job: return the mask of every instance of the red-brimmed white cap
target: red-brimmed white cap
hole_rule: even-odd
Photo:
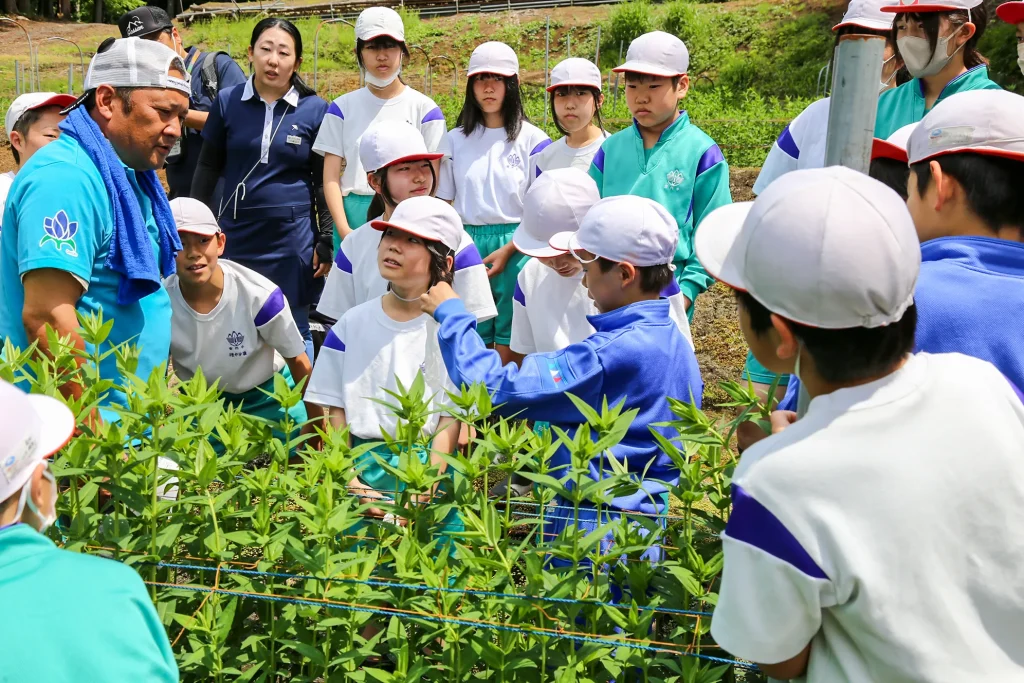
[[[467,77],[483,73],[497,74],[506,77],[519,76],[519,62],[515,51],[505,43],[494,41],[490,41],[481,44],[474,49],[471,55],[468,68]]]
[[[614,68],[614,72],[631,72],[660,77],[673,77],[682,75],[687,73],[689,62],[688,50],[682,40],[671,34],[660,31],[654,31],[642,35],[632,41],[628,48],[625,63]]]
[[[404,24],[400,15],[392,9],[387,7],[376,6],[365,9],[358,16],[355,26],[355,33],[358,40],[369,41],[382,36],[387,36],[399,42],[405,43]]]
[[[755,201],[722,206],[703,219],[694,236],[695,255],[709,274],[735,289],[745,291],[772,312],[797,323],[826,329],[877,328],[900,320],[912,302],[921,259],[920,246],[914,224],[902,198],[883,183],[845,167],[834,167],[793,171],[773,182]]]
[[[977,90],[955,94],[942,101],[927,114],[911,134],[908,145],[908,157],[911,164],[944,155],[967,152],[1013,159],[1024,161],[1024,97],[1002,90]]]
[[[178,197],[169,202],[173,217],[178,231],[210,236],[215,235],[221,231],[216,218],[208,206],[199,200],[187,197]]]
[[[443,153],[433,153],[428,151],[420,130],[408,123],[391,121],[372,125],[363,134],[359,143],[359,159],[365,171],[373,172],[401,162],[424,160],[436,160],[444,157]]]
[[[998,6],[996,9],[997,16],[1005,22],[1011,24],[1017,24],[1024,23],[1024,2],[1007,2]]]
[[[877,138],[873,140],[871,159],[885,158],[906,163],[908,162],[907,144],[914,129],[919,125],[916,121],[915,123],[904,126],[897,130],[885,140]]]
[[[75,96],[50,92],[35,92],[21,95],[12,102],[5,115],[5,129],[9,139],[11,131],[24,114],[28,111],[50,106],[57,106],[63,109],[77,101]]]
[[[969,11],[979,6],[983,0],[900,0],[899,5],[890,5],[882,7],[882,12],[901,13],[925,13],[932,12]]]
[[[553,68],[551,72],[550,84],[547,89],[549,92],[564,86],[578,86],[602,89],[602,77],[599,68],[589,60],[581,58],[569,58],[562,61]]]
[[[445,201],[429,196],[420,196],[407,199],[399,203],[389,220],[376,220],[371,222],[371,228],[382,231],[392,227],[424,239],[441,242],[453,252],[457,251],[462,239],[463,225],[458,213]]]
[[[541,258],[557,256],[566,252],[548,244],[554,235],[561,232],[577,232],[586,214],[601,198],[595,181],[586,172],[570,167],[550,170],[541,174],[525,194],[522,219],[512,236],[513,245],[523,254]]]
[[[63,402],[47,396],[26,394],[11,384],[0,380],[0,502],[7,500],[20,491],[29,480],[37,465],[61,449],[71,439],[75,426],[75,419],[73,414]]]
[[[662,205],[648,198],[630,195],[623,195],[601,199],[588,211],[578,230],[561,232],[552,236],[548,244],[556,250],[575,252],[582,250],[615,262],[625,262],[641,267],[671,264],[674,258],[679,238],[678,224],[674,218]]]
[[[882,7],[887,4],[890,0],[852,0],[840,22],[833,27],[833,32],[848,26],[853,26],[878,31],[887,31],[892,28],[893,20],[892,14],[883,12]]]

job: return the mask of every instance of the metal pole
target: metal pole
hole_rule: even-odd
[[[85,75],[84,54],[78,43],[72,40],[58,36],[51,36],[46,39],[46,42],[57,41],[69,43],[76,47],[79,54],[80,66],[84,84]],[[72,84],[69,88],[69,94],[72,93],[73,87],[73,76],[69,74],[69,84]]]
[[[14,63],[15,85],[15,92],[16,96],[20,96],[22,94],[21,71],[21,66],[19,60],[15,60]]]
[[[544,97],[544,128],[548,123],[548,93],[547,88],[549,84],[549,66],[550,44],[550,18],[549,15],[546,19],[545,50],[545,56],[544,79],[545,86]]]
[[[566,56],[567,58],[571,57],[571,35],[567,33],[566,38]]]
[[[68,86],[67,90],[68,94],[73,94],[74,67],[73,63],[69,64],[68,77]]]
[[[32,91],[33,87],[31,80],[34,67],[36,76],[38,76],[37,66],[34,66],[35,62],[34,58],[35,52],[30,34],[26,28],[21,23],[9,18],[4,17],[0,17],[0,23],[7,23],[15,26],[23,31],[28,42],[29,48],[29,80],[26,91]],[[38,90],[38,83],[35,89]]]
[[[599,62],[600,55],[601,33],[601,27],[602,26],[598,25],[597,30],[597,35],[596,42],[594,63],[600,68],[600,60]]]
[[[342,18],[323,20],[318,26],[315,33],[314,46],[314,63],[313,86],[314,92],[317,88],[318,84],[318,41],[320,32],[324,25],[334,23],[343,23],[354,28],[354,24]]]

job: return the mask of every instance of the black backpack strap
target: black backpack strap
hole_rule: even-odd
[[[204,53],[200,69],[200,74],[204,88],[211,99],[215,99],[219,91],[219,85],[216,64],[216,59],[217,55],[224,55],[228,56],[226,52],[220,51]]]

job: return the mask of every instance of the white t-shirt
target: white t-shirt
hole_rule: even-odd
[[[6,200],[8,194],[15,177],[15,171],[9,171],[4,173],[0,174],[0,229],[2,229],[2,223]]]
[[[753,192],[759,195],[773,181],[786,173],[796,170],[824,167],[830,103],[830,98],[824,98],[811,103],[794,119],[788,125],[773,145],[753,186]]]
[[[528,174],[531,168],[531,158],[551,144],[547,134],[529,122],[523,121],[519,135],[512,143],[508,142],[504,128],[491,128],[478,127],[472,136],[466,138],[461,127],[451,130],[446,137],[445,158],[442,163],[437,196],[446,200],[454,200],[453,205],[466,225],[492,225],[518,223],[522,218],[523,196],[528,186]]]
[[[555,352],[584,340],[595,332],[586,316],[599,314],[582,281],[582,273],[572,277],[564,277],[535,259],[529,259],[519,274],[513,299],[513,314],[510,347],[514,352],[522,354]],[[674,280],[663,293],[670,301],[670,315],[692,348],[693,344],[685,308],[685,297]]]
[[[766,664],[786,661],[812,642],[806,681],[901,682],[1024,681],[1024,456],[1024,398],[993,365],[961,354],[917,354],[895,373],[878,381],[814,398],[804,419],[746,450],[732,480],[733,511],[723,538],[725,558],[723,579],[711,629],[717,643],[735,656]]]
[[[386,294],[388,282],[380,275],[377,259],[377,252],[382,233],[374,229],[368,223],[351,233],[343,240],[335,258],[334,266],[330,271],[316,311],[338,321],[346,311],[373,298]],[[454,257],[453,289],[462,300],[468,312],[474,314],[480,322],[497,316],[497,312],[491,292],[486,268],[470,235],[463,229],[459,248]]]
[[[362,195],[374,194],[367,181],[367,173],[359,159],[359,145],[362,135],[372,123],[392,121],[406,122],[418,129],[423,136],[428,152],[438,150],[446,133],[446,124],[441,110],[433,100],[413,88],[407,86],[397,97],[385,100],[377,97],[366,87],[341,95],[331,103],[321,125],[312,149],[322,155],[329,153],[345,158],[346,164],[341,180],[341,188],[344,196],[352,192]]]
[[[228,260],[220,259],[219,264],[224,274],[224,288],[221,299],[211,312],[202,315],[190,307],[181,293],[178,276],[173,274],[164,281],[172,306],[172,328],[171,353],[176,373],[183,379],[190,379],[201,366],[207,380],[219,379],[221,389],[229,393],[242,393],[263,384],[284,367],[284,358],[294,358],[305,353],[305,343],[292,316],[289,305],[281,290],[268,279],[252,270]]]
[[[351,434],[366,439],[379,439],[382,429],[393,436],[397,423],[392,411],[374,400],[394,402],[385,390],[398,391],[396,376],[406,388],[410,387],[419,372],[423,372],[426,396],[433,396],[432,409],[437,410],[452,404],[445,392],[454,390],[443,361],[437,337],[438,324],[426,313],[408,322],[398,322],[385,315],[380,296],[348,310],[327,335],[315,365],[304,399],[323,406],[344,408]],[[425,432],[432,433],[437,427],[439,415],[435,413],[429,417],[424,427]]]
[[[573,148],[568,145],[567,137],[560,138],[549,145],[540,152],[531,157],[531,165],[528,177],[528,186],[544,172],[555,169],[572,167],[588,173],[593,158],[599,150],[606,138],[607,134],[594,142],[581,148]]]

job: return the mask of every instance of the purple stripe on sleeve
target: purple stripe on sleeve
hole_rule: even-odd
[[[267,324],[283,310],[286,304],[285,298],[280,288],[275,288],[254,318],[254,323],[257,328]]]
[[[514,291],[514,300],[518,302],[525,307],[526,303],[525,294],[517,279],[516,285]]]
[[[667,298],[674,296],[680,293],[681,291],[677,281],[673,278],[668,285],[665,286],[660,293],[660,296]]]
[[[353,273],[353,268],[352,264],[342,248],[339,246],[334,262],[336,267],[342,271],[351,274]]]
[[[454,269],[456,272],[473,266],[483,265],[483,261],[475,244],[470,244],[455,255],[454,262]]]
[[[538,166],[537,165],[535,172],[535,177],[539,177],[543,172],[542,169]]]
[[[685,222],[689,222],[692,216],[693,212],[693,202],[691,198]]]
[[[432,121],[437,121],[439,120],[443,122],[445,120],[442,111],[440,107],[436,107],[425,115],[421,121],[421,124],[425,124]]]
[[[544,150],[548,146],[553,143],[551,140],[546,138],[546,139],[537,144],[530,153],[530,157]]]
[[[335,116],[343,120],[345,118],[340,108],[336,103],[332,101],[327,110],[327,114]]]
[[[598,172],[604,173],[605,153],[602,145],[594,157],[592,161],[592,165],[597,168]]]
[[[698,176],[724,160],[724,156],[717,144],[714,144],[706,150],[700,159],[697,167],[696,176]]]
[[[333,329],[331,329],[326,336],[323,345],[323,347],[337,351],[344,352],[346,348],[344,343],[338,338]]]
[[[789,564],[809,577],[828,580],[827,576],[792,534],[775,515],[736,484],[732,483],[733,510],[727,525],[726,534],[732,539],[746,543]]]
[[[799,159],[800,151],[795,141],[790,132],[789,124],[787,125],[779,136],[776,142],[780,149],[790,156],[795,159]]]
[[[1021,402],[1024,403],[1024,392],[1012,381],[1007,378],[1007,380],[1016,395]]]

